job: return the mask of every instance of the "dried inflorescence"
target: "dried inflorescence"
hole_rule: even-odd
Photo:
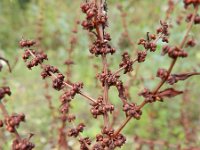
[[[15,129],[19,126],[21,122],[25,122],[25,115],[23,114],[11,114],[13,115],[9,116],[6,117],[4,123],[5,121],[6,129],[10,132],[15,132]]]
[[[198,14],[197,14],[194,19],[194,24],[200,24],[200,15]],[[186,22],[190,22],[192,18],[193,14],[189,14],[186,19]]]
[[[93,146],[93,150],[103,150],[108,148],[109,149],[114,149],[118,147],[120,148],[124,143],[125,143],[126,139],[122,134],[118,134],[117,136],[114,136],[114,131],[113,129],[109,129],[105,127],[102,130],[102,134],[98,134],[96,137],[96,139],[97,143]]]
[[[88,146],[91,145],[91,139],[90,141],[89,137],[87,137],[79,139],[80,147],[81,150],[89,150]]]
[[[138,106],[134,103],[128,104],[130,103],[125,103],[123,106],[123,110],[128,118],[128,116],[135,118],[136,119],[140,119],[141,115],[142,115],[142,111],[141,111],[139,107],[138,109]]]
[[[26,49],[24,53],[22,59],[23,57],[23,60],[28,63],[27,64],[28,69],[32,69],[34,66],[38,66],[38,65],[43,63],[44,60],[48,60],[47,56],[44,52],[40,51],[42,52],[37,52],[34,50],[27,48],[29,49]],[[33,58],[29,61],[28,62],[26,61],[31,57],[29,56],[34,55],[34,58]]]
[[[31,150],[36,147],[35,146],[34,144],[30,142],[30,138],[26,139],[27,138],[19,140],[18,139],[14,140],[12,144],[12,150]]]
[[[82,23],[83,28],[87,30],[95,36],[95,38],[89,50],[92,55],[97,56],[101,56],[102,62],[102,71],[97,76],[103,88],[101,96],[98,96],[97,100],[90,97],[83,92],[82,93],[83,83],[73,83],[69,78],[65,81],[65,76],[55,67],[48,65],[44,65],[44,60],[47,60],[47,56],[42,52],[37,52],[30,48],[36,43],[23,40],[20,43],[21,47],[26,47],[26,49],[23,58],[26,62],[31,57],[33,57],[27,66],[30,69],[35,66],[40,65],[43,69],[41,75],[43,79],[51,76],[53,83],[53,88],[59,91],[63,90],[64,92],[60,98],[61,104],[59,110],[61,114],[62,126],[59,130],[60,137],[66,138],[65,135],[77,137],[80,143],[80,149],[84,150],[88,150],[92,144],[90,139],[88,137],[82,138],[80,134],[84,130],[85,125],[81,123],[76,127],[71,128],[66,134],[65,126],[66,121],[71,122],[75,120],[75,116],[70,114],[71,102],[75,95],[79,94],[90,101],[91,108],[90,110],[94,118],[101,116],[103,117],[103,125],[101,133],[96,136],[96,142],[92,147],[93,150],[99,150],[120,148],[126,141],[125,136],[121,134],[121,131],[132,118],[140,119],[142,112],[142,108],[147,104],[158,101],[163,101],[164,98],[171,98],[183,93],[183,92],[170,87],[163,90],[160,90],[165,83],[173,84],[181,80],[184,80],[194,75],[200,75],[196,73],[170,74],[178,58],[180,57],[184,58],[188,56],[184,49],[186,48],[195,46],[194,39],[187,40],[188,34],[193,24],[198,22],[198,16],[197,14],[199,1],[192,0],[184,1],[186,7],[193,3],[195,10],[191,17],[186,18],[189,22],[189,26],[185,35],[180,45],[172,46],[168,46],[169,38],[169,26],[166,21],[160,21],[160,26],[157,30],[157,34],[150,34],[147,31],[147,37],[139,40],[138,44],[143,46],[145,50],[139,51],[137,53],[136,59],[131,59],[131,57],[126,51],[122,55],[122,61],[119,65],[120,68],[116,71],[110,71],[106,54],[115,54],[115,49],[110,45],[111,37],[105,30],[108,23],[107,8],[106,1],[86,1],[81,6],[82,12],[87,15]],[[138,95],[143,97],[144,101],[139,105],[128,101],[128,97],[125,92],[125,88],[121,79],[120,71],[124,71],[124,74],[129,73],[133,71],[133,64],[136,62],[140,63],[145,61],[148,51],[155,52],[157,48],[157,43],[160,39],[167,44],[163,48],[162,55],[167,54],[172,60],[169,69],[159,69],[157,72],[157,77],[161,78],[161,80],[154,90],[146,89],[146,88]],[[124,111],[126,118],[124,122],[122,122],[117,130],[114,130],[112,125],[110,122],[110,117],[115,109],[109,99],[109,89],[114,86],[118,89],[119,97],[123,104],[122,111]],[[71,65],[73,61],[66,61],[66,64]],[[59,141],[63,141],[60,138]]]
[[[10,97],[11,93],[10,88],[8,87],[1,87],[0,90],[0,100],[4,98],[6,96],[4,95],[9,95]]]
[[[92,107],[91,110],[90,110],[94,118],[97,118],[97,116],[102,115],[104,115],[109,112],[112,113],[114,110],[114,106],[111,104],[104,104],[103,98],[101,95],[97,100],[97,102],[96,102],[92,104],[91,103]]]
[[[4,126],[5,125],[6,130],[11,133],[15,135],[16,137],[15,141],[14,139],[12,145],[12,150],[32,150],[35,146],[34,144],[30,142],[30,138],[26,139],[21,139],[21,138],[18,132],[17,133],[17,128],[18,128],[21,122],[25,122],[25,115],[23,113],[19,114],[14,113],[11,115],[8,114],[7,110],[2,101],[2,100],[5,96],[6,95],[11,95],[11,92],[9,87],[1,87],[0,90],[0,107],[2,111],[4,119],[2,120],[0,120],[0,128]]]
[[[102,28],[105,28],[107,25],[107,17],[106,12],[104,13],[98,13],[98,9],[96,3],[91,1],[92,2],[87,2],[82,4],[81,6],[82,12],[86,14],[86,18],[82,23],[83,28],[93,33],[97,36],[97,40],[94,41],[93,44],[90,49],[90,52],[96,56],[103,55],[105,55],[109,53],[113,54],[115,51],[115,49],[108,43],[111,39],[109,34],[107,33],[100,35],[102,36],[101,38],[99,34],[101,34],[99,29],[95,32],[97,32],[96,34],[93,30],[98,28],[98,26],[102,26]]]
[[[183,58],[188,56],[187,52],[186,52],[182,49],[178,47],[174,46],[176,47],[171,47],[167,45],[168,46],[164,46],[162,50],[162,53],[163,55],[168,54],[168,56],[174,59],[174,58],[181,57]]]
[[[129,72],[133,71],[132,64],[133,66],[133,61],[131,60],[130,55],[126,52],[125,51],[122,55],[122,61],[119,65],[120,67],[124,67],[124,74],[128,73]]]
[[[137,59],[137,60],[139,63],[144,62],[147,55],[147,52],[145,51],[138,51],[137,56],[138,54]]]
[[[58,68],[50,65],[44,65],[43,67],[43,71],[41,73],[42,78],[45,79],[46,77],[50,77],[52,74],[50,73],[59,73],[59,72]]]
[[[85,125],[82,123],[81,123],[75,128],[73,128],[69,130],[68,135],[68,136],[72,136],[76,137],[81,133],[79,132],[83,132]]]

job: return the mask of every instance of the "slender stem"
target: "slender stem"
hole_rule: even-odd
[[[81,91],[77,92],[91,102],[94,103],[96,102],[96,100],[92,98],[83,92]],[[72,86],[66,82],[63,82],[64,85],[70,88],[72,88]],[[51,73],[51,74],[56,80],[57,76],[55,74]]]
[[[128,116],[124,122],[122,124],[116,131],[113,136],[114,136],[118,135],[121,131],[127,124],[131,119],[133,117],[129,116]]]
[[[104,42],[104,30],[102,24],[100,24],[96,26],[96,30],[98,37],[98,39],[102,42]],[[102,0],[94,0],[95,3],[98,9],[98,16],[100,16],[102,14],[104,1]],[[103,96],[103,99],[106,106],[108,103],[108,85],[105,81],[104,85],[103,94],[104,92]],[[108,72],[108,67],[106,55],[102,55],[102,63],[103,67],[103,71],[106,75]],[[105,127],[109,127],[109,117],[107,113],[106,112],[103,116],[104,120],[104,125]],[[97,18],[98,17],[94,18],[97,19]]]

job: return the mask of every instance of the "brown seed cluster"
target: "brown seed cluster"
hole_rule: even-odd
[[[169,30],[169,26],[166,22],[162,21],[160,21],[160,25],[161,25],[157,30],[157,35],[153,34],[149,34],[149,32],[147,32],[147,39],[141,38],[138,43],[138,45],[143,45],[143,47],[144,47],[146,51],[150,50],[150,52],[155,52],[157,47],[156,42],[159,38],[162,38],[162,42],[164,42],[168,43],[169,41],[168,42]],[[138,55],[142,55],[143,57],[144,58],[146,57],[144,51],[143,53],[139,53]],[[143,59],[142,59],[138,62],[143,62],[144,59]]]
[[[159,70],[158,68],[157,75],[155,75],[163,80],[165,80],[167,78],[168,72],[166,69],[160,68]]]
[[[91,145],[91,139],[90,141],[89,137],[84,137],[86,138],[80,138],[79,140],[80,146],[80,150],[89,150],[88,146]]]
[[[25,122],[25,115],[23,114],[12,114],[11,116],[7,116],[5,119],[4,124],[5,122],[6,128],[7,130],[12,133],[13,132],[15,132],[15,129],[19,126],[21,122]]]
[[[145,61],[147,54],[147,52],[145,51],[138,51],[137,54],[137,61],[140,63]]]
[[[119,148],[125,143],[126,139],[122,134],[118,134],[117,136],[114,136],[114,131],[113,129],[109,129],[105,127],[102,130],[102,134],[98,134],[96,137],[96,139],[97,143],[93,146],[93,150],[99,150],[110,149],[114,149],[118,147]]]
[[[105,55],[109,53],[113,54],[115,51],[115,49],[111,47],[111,46],[108,42],[108,40],[106,40],[102,42],[101,40],[98,40],[94,42],[90,49],[91,54],[95,54],[95,56],[101,55]]]
[[[158,46],[154,43],[153,39],[149,39],[147,40],[143,38],[139,40],[138,45],[143,45],[143,46],[147,51],[150,50],[150,52],[155,52],[157,47]]]
[[[200,24],[200,15],[198,14],[197,14],[194,19],[194,24]],[[190,22],[192,18],[193,14],[189,14],[186,18],[186,22]]]
[[[4,98],[6,96],[4,95],[9,95],[10,97],[11,93],[10,88],[8,87],[1,87],[0,90],[0,100]]]
[[[127,53],[129,52],[124,52],[122,55],[122,62],[118,65],[121,67],[125,67],[124,70],[124,74],[128,73],[129,72],[133,71],[133,66],[132,68],[133,62],[131,59],[129,54]]]
[[[50,65],[44,65],[43,67],[43,71],[41,73],[42,78],[45,79],[47,77],[51,76],[52,74],[50,73],[59,73],[59,72],[58,68]]]
[[[114,110],[114,106],[111,104],[104,104],[103,98],[104,97],[100,96],[97,101],[97,102],[91,104],[92,106],[91,110],[90,110],[94,118],[97,118],[97,116],[102,115],[103,115],[109,112],[112,113]]]
[[[104,33],[101,38],[99,34],[100,31],[98,29],[95,33],[94,28],[95,30],[100,26],[102,26],[104,29],[107,25],[107,14],[105,13],[98,13],[98,9],[96,5],[93,1],[89,1],[91,2],[86,2],[81,5],[82,12],[86,14],[86,18],[85,19],[82,23],[83,28],[94,34],[97,38],[93,43],[90,49],[91,54],[94,54],[95,56],[104,55],[109,54],[107,53],[113,54],[115,51],[115,49],[108,43],[111,39],[109,34],[108,33]]]
[[[69,112],[69,108],[71,100],[72,99],[73,99],[76,94],[78,94],[83,87],[83,83],[74,83],[76,84],[72,84],[72,89],[68,91],[65,91],[60,98],[61,103],[60,112],[64,114]]]
[[[37,52],[34,50],[30,49],[26,49],[24,52],[23,56],[22,57],[24,61],[28,63],[27,64],[27,68],[30,69],[31,69],[35,66],[39,66],[38,65],[43,63],[44,60],[48,60],[47,56],[44,52],[40,51],[42,52]],[[27,61],[30,57],[31,55],[35,56],[29,61],[28,62]]]
[[[83,132],[85,125],[82,123],[81,123],[75,128],[73,128],[69,130],[68,135],[69,136],[77,137],[81,131],[82,132]]]
[[[24,40],[22,39],[19,43],[19,44],[21,48],[28,47],[32,46],[36,44],[36,42],[32,40]]]
[[[98,14],[98,10],[96,4],[93,2],[86,2],[81,5],[82,12],[86,14],[86,21],[85,19],[82,23],[83,28],[88,30],[91,31],[97,26],[100,24],[103,24],[101,25],[106,26],[107,24],[107,16],[104,14]]]
[[[107,74],[103,72],[102,73],[97,75],[97,76],[102,84],[102,86],[105,86],[105,83],[109,86],[107,87],[114,86],[117,88],[119,95],[120,98],[124,101],[126,100],[125,93],[125,89],[123,83],[119,78],[120,77],[119,75],[115,75],[110,72],[112,71],[110,71],[109,70]]]
[[[182,57],[183,58],[188,56],[187,52],[186,52],[182,49],[176,46],[175,47],[171,47],[167,45],[163,47],[162,51],[162,55],[168,54],[168,56],[174,59],[178,57]]]
[[[31,150],[35,148],[35,145],[34,144],[30,142],[30,138],[26,139],[27,138],[20,140],[16,139],[13,141],[12,146],[12,150]]]
[[[127,117],[130,116],[138,120],[138,118],[139,120],[142,114],[142,112],[139,108],[138,110],[138,106],[134,103],[128,104],[130,103],[125,103],[123,106],[123,110],[126,114]]]
[[[191,39],[188,40],[185,47],[194,47],[196,45],[196,41],[195,40],[191,38]]]

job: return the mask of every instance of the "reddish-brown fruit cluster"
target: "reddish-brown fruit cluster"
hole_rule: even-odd
[[[162,51],[162,55],[166,55],[164,54],[168,53],[168,56],[174,59],[178,57],[183,57],[183,58],[188,56],[187,52],[186,52],[183,50],[175,46],[176,47],[171,47],[166,45],[166,46],[163,47]]]
[[[59,73],[59,72],[58,68],[50,65],[44,65],[43,67],[43,71],[41,73],[42,78],[45,79],[47,77],[51,76],[51,73]]]
[[[82,133],[85,126],[83,123],[81,123],[75,128],[73,128],[69,130],[68,135],[68,136],[72,136],[77,137],[80,133],[81,131]]]
[[[35,55],[34,56],[27,64],[27,67],[30,69],[32,69],[32,67],[37,66],[40,64],[42,64],[44,60],[48,60],[47,56],[44,52],[40,51],[42,52],[37,52],[34,50],[30,49],[26,49],[24,52],[23,57],[22,57],[26,63],[27,59],[28,60],[31,55]]]
[[[102,86],[106,86],[105,85],[106,82],[109,87],[112,86],[116,85],[116,83],[119,79],[120,76],[118,75],[114,75],[110,72],[112,71],[108,71],[107,75],[105,72],[100,73],[102,74],[97,74],[97,76],[102,84]]]
[[[36,146],[28,140],[30,140],[30,138],[27,139],[18,140],[20,139],[18,139],[14,140],[12,146],[12,150],[31,150]]]
[[[63,74],[59,73],[58,73],[55,79],[53,79],[53,82],[52,87],[57,90],[59,91],[59,90],[63,89],[64,85],[63,86],[64,78],[65,78]]]
[[[139,40],[138,45],[143,45],[143,47],[147,50],[151,50],[149,51],[154,52],[156,50],[157,46],[152,40],[146,40],[142,38],[142,39]]]
[[[107,25],[107,14],[105,13],[98,13],[98,9],[95,3],[91,1],[92,2],[86,2],[81,5],[82,12],[86,14],[86,18],[82,23],[83,28],[93,33],[97,37],[96,41],[94,41],[90,49],[90,52],[96,56],[103,55],[105,55],[109,53],[113,54],[115,51],[115,49],[108,43],[111,39],[109,34],[107,33],[103,33],[105,34],[100,35],[99,26],[102,26],[104,29]],[[92,30],[95,29],[96,31],[96,32]]]
[[[119,79],[120,76],[118,75],[114,75],[110,72],[112,71],[108,71],[108,72],[107,74],[103,72],[102,73],[97,75],[97,77],[98,77],[102,84],[102,86],[106,85],[104,84],[107,83],[108,87],[113,86],[115,86],[117,88],[119,95],[119,97],[123,99],[123,100],[127,99],[125,97],[125,92],[124,94],[125,90],[123,84],[124,83],[120,80]]]
[[[188,40],[185,47],[194,47],[196,45],[196,41],[195,40],[191,38],[191,39]]]
[[[89,150],[88,145],[91,145],[91,139],[90,141],[89,137],[84,137],[86,138],[80,138],[79,140],[80,146],[80,150]]]
[[[147,55],[147,52],[145,51],[138,51],[137,54],[137,60],[139,63],[144,62]]]
[[[142,39],[139,40],[138,45],[143,45],[143,47],[144,47],[146,51],[150,50],[150,52],[155,52],[157,47],[156,42],[159,38],[162,38],[162,41],[168,43],[169,30],[168,32],[169,27],[167,23],[162,21],[160,21],[161,28],[160,26],[157,30],[158,37],[156,39],[156,35],[154,34],[150,34],[150,36],[148,31],[147,34],[147,39],[142,38]]]
[[[132,64],[133,66],[133,61],[131,60],[130,55],[126,52],[125,51],[122,55],[122,62],[118,65],[121,67],[125,67],[124,70],[124,74],[128,73],[129,72],[133,71]]]
[[[126,139],[122,134],[114,135],[114,131],[113,129],[109,129],[105,127],[104,127],[102,131],[102,134],[98,134],[96,137],[96,139],[97,143],[93,146],[93,150],[103,150],[107,148],[109,149],[113,149],[119,147],[119,148],[125,143]]]
[[[4,98],[6,96],[4,95],[9,95],[10,97],[11,93],[10,88],[8,87],[1,87],[0,90],[0,100]]]
[[[26,47],[30,47],[34,45],[35,43],[36,45],[36,42],[32,40],[24,40],[22,39],[19,43],[20,47],[23,47],[21,48]]]
[[[125,103],[123,106],[123,110],[126,114],[127,117],[130,116],[136,119],[140,119],[140,118],[142,114],[142,112],[139,108],[138,110],[138,106],[134,103],[128,104],[130,103]]]
[[[97,102],[90,104],[92,105],[91,112],[94,118],[97,118],[97,116],[102,115],[103,115],[109,112],[112,113],[114,110],[114,106],[110,104],[104,104],[103,98],[104,97],[100,96],[97,101]]]
[[[100,41],[102,40],[99,40],[95,41],[90,49],[90,52],[93,54],[95,54],[95,56],[101,55],[105,55],[109,53],[113,54],[114,52],[115,54],[115,49],[111,47],[111,46],[108,42],[107,40],[106,40],[102,42]]]
[[[194,19],[194,24],[200,24],[200,15],[197,14]],[[193,14],[189,14],[186,19],[186,22],[190,22],[193,16]]]
[[[18,127],[19,126],[21,122],[25,122],[25,115],[23,114],[11,114],[13,115],[9,116],[6,117],[4,122],[6,126],[6,129],[10,132],[15,132],[16,127]]]
[[[105,27],[107,23],[107,16],[104,14],[98,14],[98,10],[97,7],[94,2],[90,1],[92,2],[86,2],[81,5],[82,12],[86,14],[86,21],[85,19],[82,23],[83,28],[88,30],[91,31],[97,26],[100,24],[104,26]]]
[[[161,28],[160,26],[157,30],[157,34],[161,34],[165,36],[164,37],[170,36],[169,35],[169,30],[168,32],[169,28],[169,24],[168,26],[167,22],[160,21]],[[164,40],[163,40],[163,42],[168,42]]]
[[[165,80],[168,75],[168,71],[166,69],[160,68],[159,70],[158,68],[157,75],[155,75],[163,80]]]
[[[184,0],[185,9],[186,8],[190,5],[192,4],[192,5],[196,6],[200,4],[200,0]]]
[[[69,104],[71,100],[72,99],[73,99],[76,94],[78,94],[83,87],[83,83],[74,83],[76,84],[72,84],[72,89],[68,91],[67,91],[60,97],[61,103],[60,112],[64,114],[64,113],[68,113],[70,104]]]

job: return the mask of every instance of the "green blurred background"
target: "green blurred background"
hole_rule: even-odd
[[[5,66],[0,75],[1,81],[1,85],[6,85],[10,87],[12,91],[12,96],[6,98],[6,106],[10,112],[24,112],[26,115],[27,122],[20,125],[18,130],[21,135],[26,137],[30,131],[36,135],[31,139],[36,145],[36,150],[46,149],[50,149],[50,137],[55,143],[57,139],[57,129],[51,130],[52,117],[47,102],[44,97],[44,82],[40,76],[41,69],[38,66],[31,71],[26,68],[25,64],[21,58],[23,52],[19,47],[18,43],[22,37],[26,39],[35,39],[40,35],[42,38],[41,47],[48,55],[49,60],[47,63],[58,67],[63,73],[67,70],[64,64],[68,54],[67,50],[70,46],[70,39],[76,20],[83,20],[84,16],[80,10],[81,0],[0,0],[0,55],[8,59],[11,65],[15,66],[12,73],[8,72]],[[136,145],[132,139],[136,135],[148,139],[155,139],[166,140],[173,144],[180,144],[183,146],[193,145],[200,146],[200,138],[199,129],[196,128],[200,126],[200,117],[199,113],[200,101],[199,95],[200,84],[198,76],[194,76],[188,80],[190,86],[184,82],[180,82],[173,87],[184,91],[187,87],[189,91],[188,98],[191,102],[185,106],[182,105],[183,97],[179,96],[165,101],[164,103],[157,103],[149,105],[144,108],[142,118],[138,121],[132,120],[123,132],[127,137],[127,144],[121,149],[133,149]],[[116,54],[108,57],[111,69],[116,70],[121,59],[121,55],[125,50],[133,54],[138,50],[144,49],[136,44],[141,37],[146,37],[146,32],[155,33],[157,27],[159,27],[159,21],[165,18],[165,12],[167,8],[167,1],[157,0],[108,0],[109,27],[107,30],[111,35],[112,39],[111,43],[117,50]],[[89,92],[91,96],[96,97],[101,94],[101,90],[96,88],[96,82],[94,78],[96,74],[93,65],[101,65],[101,59],[97,57],[89,58],[90,54],[87,46],[92,43],[87,33],[79,24],[77,36],[77,43],[74,50],[73,55],[74,60],[72,81],[76,82],[80,81],[84,82],[84,90]],[[143,99],[137,95],[144,87],[153,89],[160,80],[155,77],[158,68],[167,68],[171,62],[169,57],[160,57],[163,43],[159,41],[157,51],[148,55],[146,63],[139,64],[139,68],[134,86],[130,89],[131,97],[131,101],[141,103]],[[72,102],[72,111],[78,118],[75,123],[83,122],[87,125],[83,135],[88,135],[94,138],[96,134],[100,132],[100,127],[102,124],[102,118],[95,120],[91,119],[92,115],[90,113],[88,103],[78,96]],[[190,55],[185,59],[180,59],[174,68],[173,73],[191,71],[195,70],[200,72],[200,55],[199,48],[200,30],[199,26],[194,26],[190,35],[198,40],[196,48],[186,48]],[[177,18],[192,12],[192,9],[184,10],[182,0],[175,5],[175,9],[169,20],[173,27],[170,30],[170,45],[178,45],[182,39],[187,25],[184,20],[179,26],[176,22]],[[181,123],[180,109],[186,110],[190,120],[190,128],[196,130],[196,141],[188,143],[186,142],[184,129]],[[120,3],[127,15],[126,20],[131,38],[135,45],[133,46],[121,35],[124,31],[120,14],[120,11],[116,8]],[[0,143],[3,149],[8,150],[11,146],[12,136],[1,129],[0,132],[4,139]],[[62,93],[49,88],[48,91],[52,98],[53,105],[57,108],[59,107],[59,97]],[[120,110],[121,104],[117,92],[115,88],[111,88],[110,99]],[[125,117],[122,112],[117,119],[115,129]],[[78,149],[75,139],[69,138],[70,144],[76,149]],[[122,77],[124,83],[129,79]],[[166,149],[163,147],[156,147],[156,149]],[[59,121],[55,123],[59,125]],[[169,88],[169,85],[164,86]],[[148,150],[148,147],[143,148]]]

